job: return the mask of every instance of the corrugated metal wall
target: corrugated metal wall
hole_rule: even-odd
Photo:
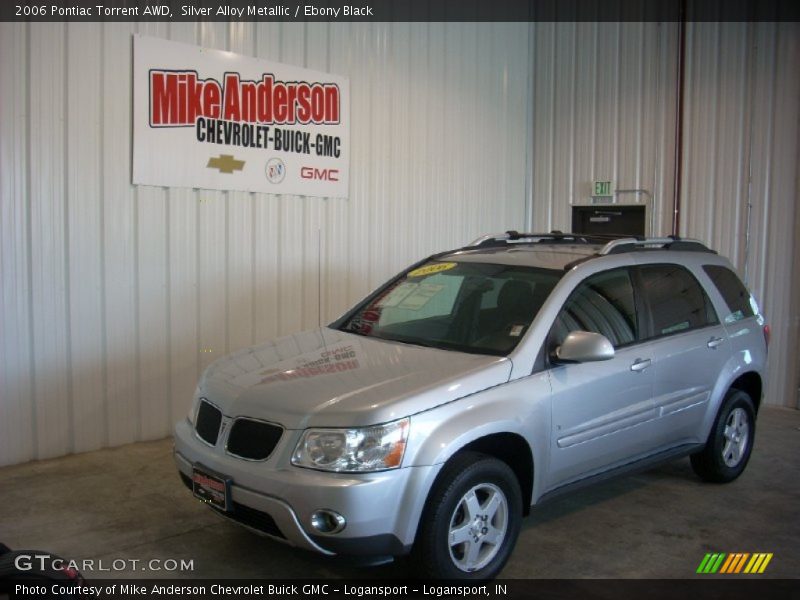
[[[798,244],[800,217],[797,210],[800,120],[800,23],[689,23],[687,29],[680,235],[698,238],[730,258],[757,296],[772,327],[767,403],[796,407],[800,367],[800,301],[797,294],[800,266]],[[533,67],[533,126],[531,227],[536,230],[571,229],[571,204],[588,202],[592,179],[613,179],[619,189],[644,188],[653,194],[651,231],[657,235],[671,234],[674,186],[675,128],[679,27],[677,23],[539,23],[532,25]],[[645,202],[646,195],[619,195],[619,203]]]
[[[757,296],[772,328],[767,403],[797,407],[800,365],[798,342],[800,331],[800,304],[792,289],[800,277],[800,265],[793,258],[800,231],[797,226],[800,148],[800,23],[696,23],[687,28],[687,61],[682,198],[681,234],[703,240],[731,259]]]
[[[483,232],[528,227],[570,229],[570,204],[586,200],[592,179],[615,179],[619,188],[645,188],[653,194],[652,231],[668,234],[672,216],[677,25],[652,23],[418,24],[170,24],[0,24],[0,316],[0,465],[165,436],[185,412],[199,371],[217,356],[252,343],[327,321],[409,262],[425,254],[460,244]],[[134,31],[343,74],[351,79],[352,114],[351,197],[349,201],[131,186],[131,35]],[[689,26],[682,233],[706,240],[744,268],[774,327],[769,403],[795,405],[798,354],[798,267],[790,246],[798,231],[798,118],[798,24],[698,24]],[[750,247],[745,253],[746,223],[750,222]],[[643,201],[643,196],[629,195],[621,201]]]
[[[614,180],[618,189],[646,189],[655,199],[656,210],[651,213],[650,231],[658,232],[671,224],[670,208],[659,200],[673,197],[673,181],[675,110],[675,78],[678,26],[673,23],[586,23],[538,23],[533,26],[533,126],[534,130],[532,228],[536,230],[571,230],[571,205],[589,202],[592,180]],[[620,203],[647,202],[647,195],[631,193],[619,196]]]
[[[469,241],[484,232],[520,227],[525,215],[528,100],[528,24],[193,24],[0,24],[0,175],[2,271],[0,369],[0,465],[166,436],[187,410],[199,371],[216,357],[263,339],[308,328],[330,319],[408,263],[424,255]],[[351,193],[349,201],[131,186],[131,33],[138,32],[346,75],[351,81]]]

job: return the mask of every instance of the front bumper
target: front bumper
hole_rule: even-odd
[[[215,511],[257,532],[283,541],[293,546],[325,554],[372,555],[402,555],[410,550],[424,499],[419,499],[419,493],[435,475],[435,467],[417,467],[367,474],[336,474],[295,467],[290,464],[290,456],[302,432],[287,430],[271,456],[265,461],[247,461],[226,454],[221,444],[212,447],[197,439],[190,423],[186,420],[178,424],[175,431],[175,462],[183,477],[191,478],[193,465],[198,464],[231,478],[232,513]],[[346,518],[348,524],[339,534],[321,534],[311,527],[311,514],[318,509],[334,510]]]

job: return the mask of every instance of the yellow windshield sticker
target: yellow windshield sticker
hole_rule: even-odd
[[[453,262],[444,262],[440,263],[432,263],[418,268],[408,273],[407,277],[419,277],[431,275],[437,273],[451,269],[457,266],[457,263]]]

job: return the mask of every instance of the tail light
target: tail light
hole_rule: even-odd
[[[765,341],[768,348],[769,346],[771,335],[771,331],[769,325],[764,325],[763,330]]]

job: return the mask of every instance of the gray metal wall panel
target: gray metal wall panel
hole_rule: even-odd
[[[522,227],[525,209],[526,145],[528,58],[528,24],[433,24],[123,23],[22,25],[0,24],[3,86],[0,90],[0,181],[2,265],[0,368],[0,465],[166,436],[187,409],[199,372],[215,358],[250,344],[326,322],[406,264],[428,253],[463,243],[484,232]],[[351,78],[351,199],[345,200],[135,186],[130,185],[131,34],[137,32],[344,74]]]
[[[571,229],[571,205],[588,203],[594,179],[613,179],[618,189],[645,189],[655,197],[655,211],[651,214],[653,231],[658,231],[671,221],[665,213],[665,198],[671,203],[674,126],[676,60],[674,51],[677,26],[670,23],[538,23],[533,26],[533,163],[532,226],[534,230]],[[626,194],[619,197],[620,203],[637,203],[646,201],[647,195]]]
[[[29,85],[30,95],[27,109],[31,117],[28,122],[30,147],[27,166],[29,176],[31,280],[32,292],[31,311],[34,378],[31,398],[34,418],[36,456],[43,458],[61,455],[73,451],[72,405],[70,393],[71,373],[68,260],[67,137],[67,25],[50,23],[37,27],[29,27],[29,80],[3,86],[4,91],[20,85]]]
[[[103,340],[102,299],[104,287],[102,267],[101,194],[101,97],[98,92],[101,86],[102,26],[94,23],[66,25],[66,56],[68,77],[66,91],[66,162],[67,168],[66,213],[66,275],[68,295],[69,388],[63,391],[71,404],[72,450],[78,452],[101,448],[105,442],[105,430],[96,424],[97,416],[102,415],[105,399],[103,369],[104,361]]]
[[[769,386],[770,399],[794,406],[797,398],[797,374],[800,361],[796,350],[799,313],[797,299],[792,297],[793,275],[797,277],[798,267],[793,261],[792,245],[798,245],[798,231],[794,226],[800,190],[798,183],[798,166],[800,162],[800,81],[797,76],[800,71],[800,23],[757,24],[755,38],[759,53],[764,56],[764,69],[758,68],[759,79],[755,84],[756,90],[769,88],[770,94],[755,94],[754,114],[760,117],[755,123],[754,131],[763,127],[771,132],[765,138],[766,148],[754,144],[752,153],[753,191],[752,195],[754,208],[765,214],[760,222],[762,228],[754,231],[751,239],[766,240],[761,244],[754,244],[752,263],[764,265],[765,276],[757,289],[772,327],[773,334]]]
[[[798,24],[699,23],[688,25],[683,139],[681,235],[699,238],[732,260],[759,298],[773,329],[767,403],[797,406],[799,305],[790,292],[799,274],[791,259],[796,236],[795,214],[798,189],[798,74],[800,65]],[[587,203],[593,179],[614,179],[618,188],[645,188],[653,194],[652,231],[658,235],[671,233],[673,212],[678,25],[674,23],[539,23],[532,25],[533,123],[531,226],[533,230],[570,229],[570,204]],[[642,196],[620,195],[619,203],[641,202]],[[752,206],[749,228],[751,243],[747,251],[748,201]]]
[[[796,407],[798,378],[798,305],[791,292],[799,273],[792,260],[798,233],[795,223],[798,191],[798,137],[800,130],[800,26],[796,23],[699,23],[688,26],[687,94],[684,162],[683,167],[681,233],[702,240],[730,258],[756,295],[772,329],[767,403]]]
[[[27,162],[30,150],[29,132],[27,119],[29,91],[27,84],[29,29],[0,22],[0,56],[27,57],[23,60],[0,60],[0,82],[23,81],[23,85],[2,87],[0,106],[0,236],[0,341],[0,455],[9,463],[25,461],[36,452],[36,426],[33,407],[33,374],[34,368],[32,338],[31,303],[32,286],[30,270],[31,262],[30,203],[28,199],[29,177]]]
[[[95,418],[95,426],[105,432],[105,443],[112,446],[128,443],[138,439],[139,406],[138,382],[137,321],[137,247],[136,224],[137,204],[136,191],[130,184],[131,146],[129,137],[119,135],[119,124],[131,118],[130,70],[126,66],[132,62],[131,33],[136,29],[132,24],[105,24],[103,31],[102,97],[114,99],[102,103],[102,234],[102,244],[104,284],[103,292],[104,304],[100,317],[104,323],[105,404],[102,418]]]

